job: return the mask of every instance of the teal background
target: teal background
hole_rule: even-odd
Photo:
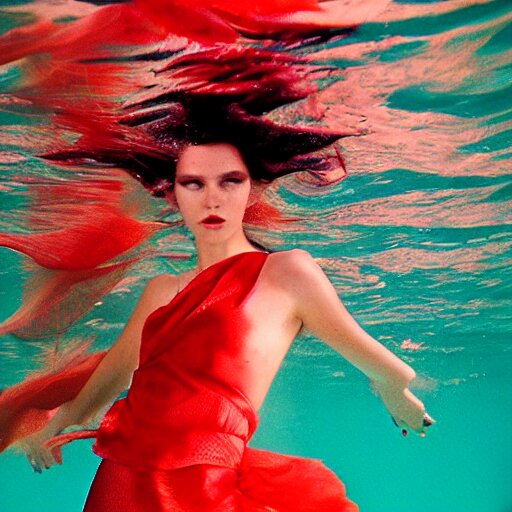
[[[366,512],[512,512],[512,448],[511,307],[512,259],[510,135],[511,129],[510,1],[491,1],[438,16],[369,24],[338,44],[345,45],[378,40],[397,35],[427,39],[400,44],[370,57],[401,64],[427,50],[429,36],[481,24],[480,38],[487,34],[485,27],[494,22],[494,35],[474,52],[480,73],[460,84],[440,90],[424,83],[399,89],[383,99],[388,108],[411,113],[445,113],[467,121],[490,129],[478,139],[452,150],[460,155],[486,155],[491,172],[473,175],[470,165],[456,176],[405,167],[397,154],[396,166],[375,172],[356,171],[341,183],[317,193],[289,176],[271,191],[291,215],[304,216],[300,228],[261,237],[274,250],[303,247],[319,259],[350,312],[368,332],[413,366],[419,376],[414,390],[437,422],[424,439],[412,434],[403,439],[378,398],[371,393],[364,376],[323,343],[306,335],[295,341],[261,411],[261,424],[250,445],[256,447],[321,459],[346,483],[348,495]],[[80,511],[100,460],[91,452],[89,440],[64,447],[64,463],[40,474],[33,473],[24,457],[8,451],[0,456],[0,512]],[[142,279],[130,293],[110,294],[71,334],[96,334],[96,349],[111,345],[131,310],[145,279],[155,271],[177,271],[193,266],[193,260],[172,267],[162,259],[133,270]],[[1,388],[20,381],[28,370],[35,368],[41,342],[24,342],[8,335],[0,339]],[[21,302],[22,257],[0,248],[0,319],[7,318]],[[401,212],[396,195],[412,191],[449,194],[442,205],[439,198],[416,205],[422,222],[392,222],[393,211]],[[382,199],[381,214],[364,221],[350,217],[351,205]],[[0,192],[2,228],[9,227],[9,212],[25,207],[23,197]],[[427,251],[396,268],[377,264],[377,253],[396,259],[396,249]],[[15,165],[2,164],[0,183],[4,183],[21,170]],[[0,126],[14,122],[22,126],[22,116],[0,112]],[[424,344],[416,352],[400,347],[405,339]],[[440,206],[457,222],[430,216]],[[29,158],[27,166],[34,173],[44,164]],[[0,87],[16,77],[0,75]],[[190,248],[187,232],[183,232],[183,248]],[[465,45],[459,34],[450,44]],[[336,212],[341,212],[343,222],[335,224]]]

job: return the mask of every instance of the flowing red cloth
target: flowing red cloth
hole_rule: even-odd
[[[255,251],[238,254],[217,262],[201,272],[168,304],[149,315],[143,330],[139,366],[135,372],[128,395],[114,404],[101,423],[93,449],[102,459],[85,507],[85,512],[206,511],[290,511],[355,512],[359,508],[346,498],[344,485],[321,461],[253,449],[246,446],[258,424],[258,415],[245,393],[253,384],[243,365],[246,336],[250,327],[243,308],[254,289],[268,254]]]
[[[80,346],[74,353],[75,356],[57,371],[52,373],[32,377],[20,383],[0,391],[0,453],[29,435],[44,427],[62,404],[75,398],[89,379],[107,352],[99,352],[85,355],[80,352],[89,346],[90,342]],[[62,460],[60,446],[74,440],[94,436],[96,431],[84,431],[61,434],[51,439],[49,443],[49,448],[53,448],[53,453],[60,464]]]

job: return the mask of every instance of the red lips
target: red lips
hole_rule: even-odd
[[[222,218],[214,215],[210,215],[201,221],[201,223],[208,224],[219,224],[226,221]]]

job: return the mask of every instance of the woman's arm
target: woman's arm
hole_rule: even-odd
[[[62,405],[58,411],[44,428],[25,438],[22,443],[27,447],[29,457],[35,461],[35,465],[41,467],[49,467],[56,462],[50,451],[41,446],[45,441],[55,436],[62,430],[73,425],[83,425],[95,416],[103,407],[117,398],[122,391],[129,387],[133,373],[138,366],[138,362],[142,329],[146,319],[154,310],[168,302],[177,291],[177,285],[174,276],[162,275],[149,281],[121,335],[107,353],[78,394],[74,399]]]
[[[414,370],[366,332],[362,328],[345,308],[328,278],[308,252],[296,249],[287,253],[290,262],[283,262],[286,269],[286,285],[294,300],[296,315],[302,322],[304,327],[314,335],[323,340],[364,373],[370,379],[372,386],[379,394],[397,424],[409,427],[418,432],[424,432],[424,425],[423,421],[425,412],[422,402],[415,397],[407,387],[416,374]]]

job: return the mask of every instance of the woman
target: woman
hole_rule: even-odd
[[[93,450],[104,459],[100,465],[85,506],[85,511],[118,510],[311,510],[354,511],[358,508],[345,497],[343,486],[326,467],[316,461],[279,455],[245,447],[257,424],[257,413],[289,348],[302,326],[326,342],[369,377],[397,425],[424,435],[432,420],[425,412],[423,404],[407,389],[416,372],[361,329],[344,307],[327,277],[306,251],[297,249],[268,254],[254,247],[244,233],[242,220],[246,209],[257,198],[260,190],[238,149],[228,142],[187,145],[178,158],[172,189],[165,194],[168,201],[179,208],[185,222],[194,235],[197,252],[197,269],[177,276],[161,275],[150,280],[123,332],[76,398],[65,405],[46,427],[26,439],[34,467],[49,467],[57,461],[43,444],[67,426],[83,424],[133,382],[126,399],[116,402],[101,424]],[[173,319],[175,311],[184,310],[183,318]],[[270,480],[255,477],[258,470]]]
[[[324,78],[331,82],[333,70],[302,53],[303,46],[337,37],[355,29],[375,7],[375,1],[351,10],[342,2],[215,2],[194,2],[190,10],[179,2],[146,1],[102,7],[70,24],[58,22],[15,30],[0,41],[5,62],[41,52],[52,56],[44,67],[38,57],[27,85],[16,92],[16,98],[53,113],[54,129],[43,144],[34,148],[37,155],[85,171],[76,202],[111,205],[111,191],[120,189],[119,182],[104,186],[98,202],[85,188],[87,177],[95,183],[113,168],[126,170],[156,196],[163,196],[180,210],[196,241],[198,269],[178,276],[163,275],[150,280],[120,338],[106,354],[90,353],[87,360],[18,385],[0,395],[1,451],[17,441],[24,445],[35,471],[61,461],[56,439],[92,436],[88,433],[55,435],[70,425],[85,425],[130,385],[128,396],[112,405],[96,434],[95,452],[103,458],[86,503],[86,511],[244,510],[249,511],[353,511],[358,509],[346,496],[342,482],[320,462],[246,447],[258,423],[257,412],[288,349],[302,326],[335,348],[368,376],[399,427],[423,434],[431,421],[408,387],[414,371],[365,333],[346,311],[326,276],[305,251],[295,250],[269,254],[256,248],[245,236],[242,220],[247,207],[257,200],[260,184],[290,173],[306,171],[321,185],[339,182],[346,174],[341,151],[326,152],[340,138],[365,133],[357,117],[352,127],[330,127],[323,119],[324,107],[312,98]],[[64,244],[61,229],[33,240],[9,233],[0,243],[38,258],[47,268],[77,284],[129,262],[116,260],[155,232],[156,228],[134,223],[118,224],[119,215],[103,218],[102,229],[89,225],[95,210],[79,222]],[[79,312],[53,322],[62,333],[92,301],[78,301]],[[61,314],[74,300],[50,297],[51,312]],[[272,116],[273,110],[305,100],[295,113]],[[188,36],[195,44],[167,37],[171,34]],[[99,249],[92,262],[83,247]],[[136,237],[124,226],[136,224],[140,229]],[[130,45],[149,45],[135,52]],[[36,334],[48,335],[48,330],[36,328]],[[59,290],[70,290],[60,282]]]

